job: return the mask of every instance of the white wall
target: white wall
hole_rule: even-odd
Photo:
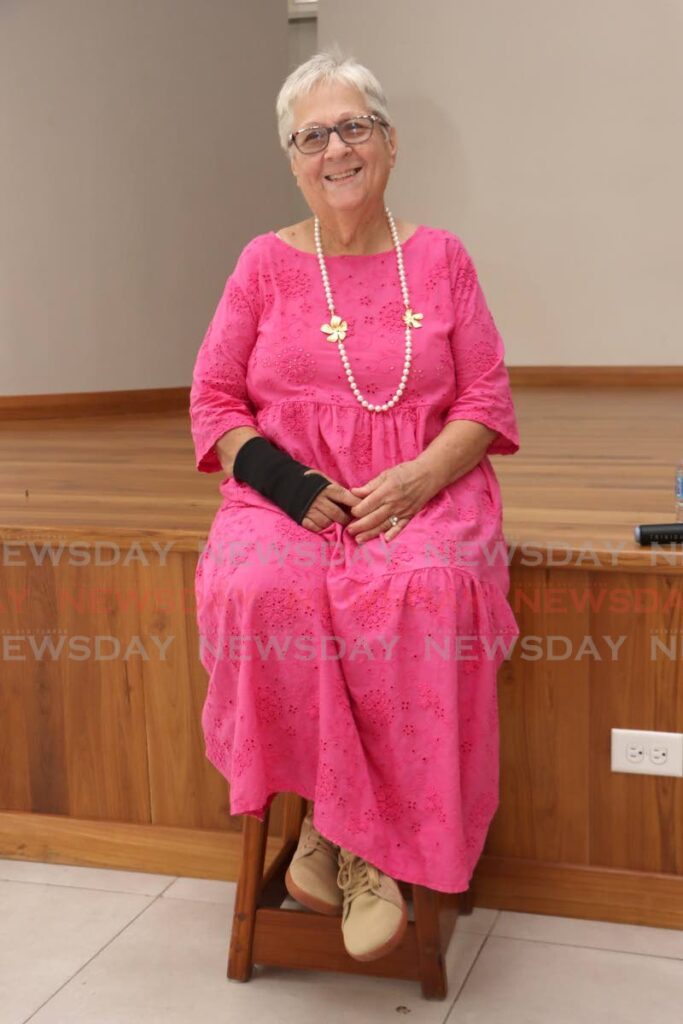
[[[387,197],[393,213],[409,220],[446,227],[460,236],[472,253],[506,347],[508,365],[598,365],[681,364],[681,286],[683,266],[683,127],[680,114],[683,91],[683,4],[678,0],[521,0],[319,0],[318,41],[321,48],[335,40],[374,70],[386,89],[399,134],[399,156]]]
[[[299,193],[277,142],[274,102],[288,68],[289,24],[284,0],[2,0],[0,18],[0,394],[11,395],[188,386],[197,349],[240,249],[253,235],[289,223]]]

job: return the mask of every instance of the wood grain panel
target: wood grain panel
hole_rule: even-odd
[[[0,422],[0,533],[5,555],[0,587],[4,652],[0,700],[0,855],[73,863],[91,863],[206,877],[236,877],[242,820],[230,817],[227,781],[205,759],[200,717],[208,680],[199,659],[194,586],[195,563],[220,500],[220,475],[196,474],[186,413]],[[523,445],[515,459],[493,458],[503,496],[511,566],[510,600],[522,630],[517,647],[500,671],[501,799],[478,870],[477,904],[679,927],[683,864],[683,781],[610,772],[609,729],[617,726],[683,731],[683,547],[653,553],[634,544],[631,529],[636,522],[672,521],[673,473],[681,448],[681,389],[533,387],[515,394]],[[151,657],[76,658],[49,648],[75,637],[141,638]],[[106,565],[70,563],[68,545],[76,541],[86,554],[104,540],[138,555]],[[67,544],[60,560],[25,558],[27,540]],[[673,658],[650,656],[652,634],[679,645]],[[572,646],[570,656],[550,657],[548,639],[565,636]],[[604,637],[626,637],[619,656],[612,662]],[[603,657],[577,655],[588,636]],[[151,640],[174,639],[163,661]],[[282,825],[280,796],[271,809],[274,832]],[[535,637],[543,652],[539,658],[522,642]],[[168,547],[163,565],[157,545]]]
[[[509,599],[521,631],[513,659],[503,663],[499,677],[499,702],[501,725],[500,807],[488,835],[486,851],[496,855],[512,855],[550,861],[588,862],[589,852],[587,804],[589,796],[589,673],[585,660],[577,660],[577,652],[589,627],[587,611],[579,609],[581,594],[588,582],[586,573],[552,573],[544,568],[512,573]]]
[[[522,912],[556,915],[592,920],[683,929],[683,879],[679,876],[587,866],[545,863],[517,858],[501,858],[484,855],[478,863],[473,880],[475,906]]]
[[[0,857],[33,861],[140,871],[178,876],[233,881],[238,879],[242,844],[241,834],[222,830],[176,828],[146,824],[81,820],[58,815],[0,812]],[[274,859],[280,846],[280,840],[274,836],[267,842],[266,865]],[[282,799],[279,795],[280,812]]]
[[[124,416],[149,412],[171,412],[188,410],[190,386],[173,388],[137,389],[120,391],[78,392],[52,394],[0,396],[0,416],[5,420],[31,420],[119,414]],[[532,366],[508,366],[510,381],[514,388],[540,387],[545,388],[658,388],[683,385],[683,367],[679,365],[661,366],[569,366],[536,365]]]
[[[189,404],[189,386],[175,388],[143,389],[107,392],[69,393],[30,395],[0,396],[0,416],[5,420],[51,419],[57,417],[76,417],[105,415],[115,413],[124,416],[132,413],[181,411],[187,409]]]
[[[0,678],[0,808],[10,810],[26,810],[31,808],[31,779],[29,763],[36,740],[29,730],[26,712],[26,694],[30,687],[28,668],[19,642],[12,639],[23,635],[22,621],[25,617],[25,608],[29,598],[28,569],[20,554],[21,546],[17,545],[11,556],[13,564],[8,564],[11,554],[5,551],[3,570],[0,574],[0,607],[2,618],[2,674]]]
[[[666,366],[569,366],[538,365],[534,366],[512,366],[508,368],[511,382],[515,387],[539,387],[554,388],[577,387],[592,389],[634,387],[638,388],[647,387],[659,388],[683,385],[683,366],[678,365]]]
[[[513,391],[520,429],[521,451],[514,457],[492,457],[504,499],[506,539],[510,545],[513,565],[529,568],[534,557],[554,568],[565,553],[583,569],[663,571],[683,568],[683,545],[658,552],[653,566],[653,552],[633,541],[634,524],[672,521],[674,471],[682,450],[681,387],[586,389],[582,387],[528,387]],[[223,474],[198,474],[195,468],[187,413],[140,415],[130,411],[126,415],[0,422],[0,540],[32,536],[49,531],[70,539],[105,539],[113,535],[145,544],[173,542],[174,550],[200,551],[220,499],[217,489]],[[530,549],[526,559],[521,545]]]
[[[141,629],[145,641],[155,639],[158,645],[149,643],[153,656],[142,664],[145,692],[145,720],[149,761],[152,819],[155,824],[202,828],[213,827],[240,830],[242,820],[229,817],[228,787],[225,780],[206,759],[201,724],[201,714],[207,686],[206,673],[198,659],[198,643],[196,639],[195,606],[190,584],[193,580],[196,561],[191,555],[172,551],[138,566],[138,592],[141,598]]]
[[[591,698],[590,717],[591,739],[591,859],[594,864],[656,872],[683,873],[683,779],[616,773],[610,770],[610,729],[623,728],[683,732],[682,700],[683,688],[683,578],[657,575],[639,577],[637,589],[628,576],[596,575],[597,584],[616,586],[622,593],[630,595],[635,609],[626,615],[606,607],[594,615],[592,628],[596,634],[626,635],[625,657],[591,666]],[[655,636],[665,645],[663,650],[652,647]],[[675,643],[675,657],[669,657]]]
[[[92,549],[86,549],[87,563],[82,565],[59,564],[53,571],[60,599],[56,625],[70,641],[83,636],[87,658],[73,657],[68,652],[60,658],[64,681],[64,737],[68,752],[67,763],[70,815],[74,817],[148,823],[151,815],[147,750],[144,722],[144,702],[139,648],[140,626],[138,604],[132,597],[137,590],[135,564],[123,564],[116,546],[110,550],[117,563],[109,566],[110,549],[103,550],[101,556]]]

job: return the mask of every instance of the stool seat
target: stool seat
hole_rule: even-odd
[[[445,954],[459,914],[471,913],[472,908],[471,889],[464,893],[445,893],[397,880],[405,899],[412,899],[414,915],[399,946],[376,961],[362,962],[351,957],[344,947],[340,919],[307,911],[282,908],[281,903],[290,898],[285,885],[285,873],[297,847],[301,828],[307,809],[307,800],[296,794],[285,794],[282,845],[264,873],[270,814],[268,807],[262,822],[252,815],[244,815],[242,857],[235,902],[227,973],[228,979],[244,982],[250,980],[254,964],[311,970],[326,970],[420,981],[423,995],[427,999],[446,999],[448,989],[445,962]]]

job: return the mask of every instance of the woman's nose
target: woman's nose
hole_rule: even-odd
[[[351,150],[351,146],[343,141],[337,132],[331,132],[326,151],[326,156],[334,158],[343,155]]]

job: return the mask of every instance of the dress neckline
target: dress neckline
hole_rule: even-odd
[[[348,259],[358,260],[359,259],[372,259],[393,254],[396,250],[392,247],[391,249],[369,254],[341,254],[329,255],[325,254],[325,260]],[[317,260],[317,254],[304,251],[297,248],[291,245],[279,236],[275,231],[269,232],[278,242],[289,250],[302,256]],[[406,241],[400,243],[403,251],[424,228],[424,225],[418,225]]]

